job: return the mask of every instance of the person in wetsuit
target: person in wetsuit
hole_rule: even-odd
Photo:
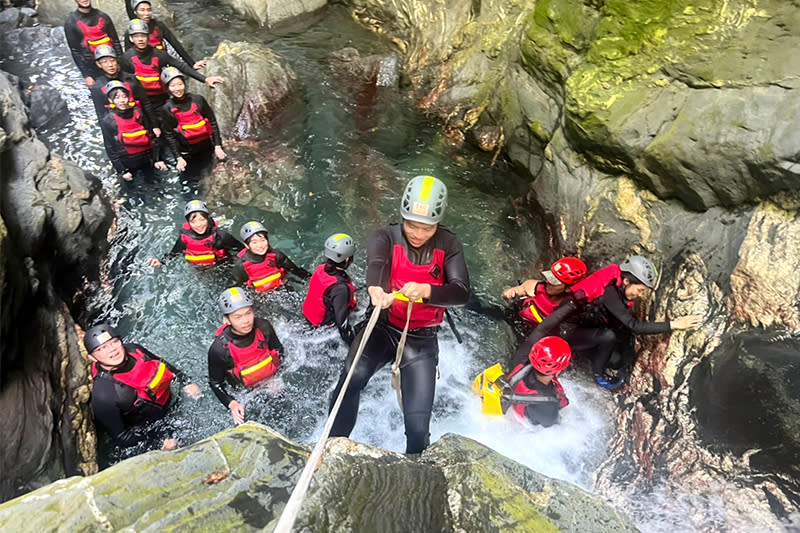
[[[171,47],[180,59],[197,70],[205,66],[206,60],[195,61],[181,43],[166,25],[152,16],[152,6],[150,0],[133,0],[125,3],[129,19],[137,18],[147,23],[149,29],[148,40],[149,44],[155,48],[161,50],[165,50],[165,42]],[[126,51],[133,47],[133,45],[129,38],[130,34],[127,30],[123,40]]]
[[[421,453],[429,445],[429,429],[435,389],[439,349],[437,335],[446,307],[464,305],[469,298],[470,284],[462,245],[456,235],[439,225],[447,204],[447,189],[443,182],[431,176],[417,176],[408,183],[401,201],[402,224],[394,224],[374,232],[368,240],[368,262],[366,280],[371,304],[384,310],[365,346],[332,427],[331,436],[349,436],[356,422],[361,392],[378,369],[394,361],[403,330],[408,321],[408,333],[400,365],[402,402],[406,439],[406,454]],[[362,323],[353,341],[338,383],[331,397],[332,408],[351,366],[365,330]],[[407,313],[409,301],[413,302],[409,321]]]
[[[151,423],[160,419],[168,412],[170,405],[172,380],[176,378],[186,384],[183,390],[196,399],[202,394],[196,384],[190,383],[184,374],[138,344],[123,344],[120,334],[108,324],[102,323],[91,328],[85,333],[83,341],[92,364],[93,385],[91,396],[91,402],[95,423],[109,434],[116,444],[125,447],[132,446],[141,440],[142,431]],[[178,445],[174,439],[168,438],[162,442],[162,449],[173,449]]]
[[[349,317],[356,305],[353,282],[345,270],[350,266],[355,250],[355,245],[350,235],[339,233],[330,236],[325,242],[324,253],[327,259],[325,263],[318,266],[312,275],[302,309],[304,315],[312,326],[336,325],[342,339],[347,345],[351,344],[354,337],[354,333],[349,321]]]
[[[131,97],[142,110],[145,116],[154,126],[153,130],[156,136],[160,136],[160,130],[157,126],[158,122],[155,112],[143,88],[134,75],[121,70],[119,64],[116,53],[113,47],[106,45],[101,45],[95,49],[95,62],[102,73],[95,78],[95,83],[90,91],[99,121],[109,112],[108,102],[106,94],[106,85],[111,81],[117,80],[123,82],[127,87]]]
[[[311,277],[311,273],[296,265],[281,251],[270,245],[268,232],[260,222],[250,221],[243,225],[240,231],[240,236],[246,248],[238,254],[234,264],[233,271],[234,278],[238,284],[245,284],[258,292],[263,292],[274,289],[282,285],[287,280],[287,274],[293,274],[302,280],[307,280]]]
[[[186,203],[184,211],[186,222],[182,225],[180,234],[170,252],[162,260],[152,257],[147,260],[149,265],[159,269],[167,259],[176,255],[183,254],[188,263],[198,266],[210,266],[218,264],[239,253],[243,248],[242,244],[226,231],[218,227],[216,223],[210,215],[207,205],[203,201],[194,199]]]
[[[612,264],[588,276],[570,288],[572,296],[543,321],[521,345],[515,354],[514,361],[521,361],[539,339],[550,334],[557,334],[568,342],[573,352],[585,354],[591,358],[595,380],[598,385],[609,390],[616,390],[624,384],[623,376],[615,375],[614,371],[626,364],[624,353],[633,356],[632,335],[645,335],[665,333],[675,330],[693,329],[701,323],[701,316],[690,315],[663,322],[644,322],[636,320],[631,313],[635,300],[643,296],[655,287],[657,275],[654,265],[643,256],[634,255],[619,265]],[[608,364],[616,349],[621,355],[613,366]]]
[[[220,295],[219,306],[223,314],[223,324],[217,331],[208,352],[209,385],[220,402],[230,410],[235,426],[245,421],[245,409],[243,404],[237,400],[227,388],[226,381],[250,388],[273,375],[277,370],[283,357],[283,348],[269,320],[255,317],[250,299],[244,291],[238,288],[229,288]]]
[[[97,47],[103,45],[113,46],[118,56],[122,56],[118,35],[111,19],[107,14],[92,7],[91,0],[74,0],[78,7],[66,20],[64,26],[65,37],[73,59],[83,78],[87,87],[92,88],[95,83],[95,78],[102,73],[95,61],[94,51]]]

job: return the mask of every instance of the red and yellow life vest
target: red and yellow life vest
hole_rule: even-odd
[[[592,301],[599,297],[604,293],[607,286],[613,282],[618,286],[622,286],[621,272],[618,264],[611,264],[591,274],[582,280],[573,285],[569,289],[573,295],[576,303],[583,305]]]
[[[111,113],[117,123],[118,133],[118,139],[125,149],[128,154],[133,155],[139,154],[149,150],[153,147],[149,131],[142,125],[142,116],[135,107],[130,118],[123,117],[117,113]]]
[[[231,342],[227,341],[227,347],[234,363],[234,367],[230,372],[235,378],[245,386],[249,387],[275,374],[280,363],[277,350],[269,348],[263,332],[259,329],[255,328],[254,340],[249,346],[242,348],[236,346]],[[224,336],[230,325],[223,325],[216,332],[216,337]]]
[[[562,386],[555,376],[552,381],[555,394],[559,402],[560,409],[565,407],[570,403]],[[539,391],[529,388],[525,383],[525,378],[518,382],[513,391],[515,395],[530,396],[538,395]],[[525,418],[525,409],[528,404],[521,403],[517,403],[512,406],[516,414]],[[515,374],[523,369],[526,365],[520,364],[514,369],[508,377],[509,379]]]
[[[162,50],[164,49],[164,47],[159,26],[154,24],[152,30],[149,35],[149,45],[157,49]]]
[[[307,294],[304,302],[302,308],[303,313],[310,323],[315,326],[319,326],[325,318],[326,310],[323,297],[326,290],[340,280],[337,277],[327,273],[325,270],[325,263],[317,267],[310,280]],[[348,285],[350,297],[348,307],[351,309],[355,308],[356,302],[354,295],[354,287],[352,281],[348,279],[347,285]]]
[[[171,108],[171,112],[175,115],[178,124],[174,130],[186,139],[189,144],[197,144],[210,138],[213,134],[213,130],[209,121],[198,112],[198,106],[193,100],[190,107],[187,111],[180,111],[175,107]]]
[[[96,25],[91,26],[82,21],[77,21],[77,25],[83,34],[83,45],[93,53],[97,47],[105,44],[114,46],[111,39],[105,30],[105,18],[99,17]]]
[[[243,266],[248,276],[248,286],[252,287],[258,292],[264,292],[279,287],[284,282],[284,269],[276,267],[276,254],[272,252],[268,252],[263,261],[256,263],[247,260],[243,260]],[[238,257],[243,258],[247,251],[246,248],[239,252]]]
[[[167,367],[165,363],[156,359],[150,359],[139,349],[127,353],[136,359],[135,365],[130,371],[122,373],[104,372],[108,376],[121,383],[134,389],[138,396],[136,403],[143,401],[151,402],[163,407],[169,402],[171,392],[170,388],[174,375]],[[92,364],[92,376],[96,378],[99,372],[97,361]]]
[[[213,230],[209,235],[201,239],[192,238],[194,234],[189,223],[185,222],[182,226],[181,234],[181,238],[185,246],[184,255],[186,260],[193,265],[212,265],[218,262],[225,257],[227,253],[225,249],[218,249],[214,247],[214,242],[216,238],[217,234],[216,230],[218,226],[215,221]]]
[[[546,282],[538,282],[535,287],[535,295],[526,299],[523,303],[522,309],[518,314],[525,320],[537,324],[541,323],[549,314],[551,314],[560,303],[553,301],[546,291]]]
[[[402,245],[396,243],[393,247],[390,287],[394,291],[401,289],[407,282],[426,283],[435,286],[443,285],[444,262],[445,252],[441,249],[434,249],[431,262],[425,265],[417,265],[410,262]],[[409,329],[438,326],[442,322],[445,308],[421,303],[413,303],[409,325]],[[405,328],[408,302],[395,299],[390,308],[388,317],[390,323],[399,328]]]
[[[145,63],[135,54],[130,58],[134,66],[135,76],[145,90],[148,96],[159,96],[167,92],[165,85],[161,82],[160,73],[160,66],[158,58],[154,56],[151,57],[151,63]]]

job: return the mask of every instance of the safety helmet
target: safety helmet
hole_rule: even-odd
[[[131,0],[131,8],[135,13],[135,11],[139,5],[143,3],[147,3],[151,5],[152,6],[151,0]]]
[[[220,309],[225,316],[236,311],[242,308],[252,306],[252,302],[246,292],[239,288],[235,287],[224,290],[220,297],[219,296],[218,302]]]
[[[94,57],[96,61],[102,59],[100,58],[109,57],[116,58],[117,56],[115,51],[113,47],[105,44],[97,47],[94,52]]]
[[[161,80],[165,85],[169,85],[170,81],[177,77],[182,77],[185,81],[185,75],[179,70],[175,67],[171,66],[168,66],[161,70]]]
[[[642,256],[638,255],[633,255],[620,264],[620,271],[628,273],[632,275],[648,288],[653,289],[657,280],[657,271],[654,265],[649,260]]]
[[[207,215],[210,214],[206,204],[201,200],[194,199],[186,203],[184,211],[185,218],[188,220],[190,214],[196,212],[201,212]]]
[[[121,336],[116,329],[106,323],[102,323],[93,327],[86,331],[83,340],[84,345],[88,353],[91,354],[96,349],[103,344],[114,338],[121,338]]]
[[[240,236],[243,242],[247,243],[250,238],[257,233],[263,232],[268,235],[266,228],[260,223],[255,221],[249,221],[242,226],[240,230]]]
[[[150,31],[147,23],[138,18],[134,18],[129,21],[128,26],[128,34],[131,35],[140,34],[144,33],[149,35]]]
[[[566,340],[556,336],[547,336],[535,343],[530,352],[529,356],[529,360],[534,369],[541,374],[546,375],[555,375],[566,369],[570,362],[572,356],[570,347]]]
[[[417,176],[408,183],[403,194],[401,206],[401,215],[404,219],[427,224],[437,224],[441,221],[447,205],[447,188],[441,180],[431,176]]]
[[[342,262],[351,257],[352,257],[355,251],[355,245],[352,238],[348,234],[342,233],[338,233],[333,235],[332,235],[325,241],[324,248],[324,254],[327,258],[337,262]]]
[[[125,91],[127,95],[131,95],[126,85],[122,81],[118,80],[111,80],[104,86],[104,91],[108,99],[111,100],[112,96],[112,91],[120,89]]]
[[[566,285],[572,285],[584,277],[587,272],[586,264],[581,260],[575,257],[564,257],[553,263],[550,270],[559,281]]]

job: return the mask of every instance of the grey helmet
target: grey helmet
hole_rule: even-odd
[[[339,263],[353,256],[356,248],[352,238],[348,234],[342,233],[339,233],[332,235],[325,241],[324,248],[324,254],[327,258]]]
[[[240,236],[243,242],[247,243],[250,238],[257,233],[263,232],[268,235],[266,228],[260,223],[255,221],[249,221],[242,226],[240,232]]]
[[[656,269],[652,262],[640,255],[634,255],[625,260],[620,266],[620,271],[629,273],[634,276],[642,283],[650,289],[654,288],[657,280],[658,274]]]
[[[88,353],[90,354],[100,346],[105,343],[114,338],[121,338],[121,336],[116,329],[106,323],[102,323],[93,327],[86,331],[83,340],[84,345]]]
[[[130,93],[126,85],[122,81],[118,80],[110,80],[105,86],[103,90],[106,96],[110,101],[112,98],[112,92],[119,89],[124,90],[130,97]]]
[[[129,21],[128,26],[128,35],[142,34],[143,33],[149,35],[150,31],[147,23],[138,18],[134,18]]]
[[[239,288],[234,287],[225,290],[219,297],[218,302],[221,311],[225,316],[242,308],[252,306],[252,302],[246,292]]]
[[[441,221],[447,205],[447,188],[441,180],[431,176],[417,176],[409,182],[403,194],[401,206],[401,215],[404,219],[427,224],[437,224]]]
[[[151,0],[131,0],[131,8],[134,13],[135,11],[140,4],[145,3],[149,4],[152,6]]]
[[[181,77],[185,80],[185,75],[181,71],[176,68],[172,66],[168,66],[161,70],[161,80],[164,84],[168,86],[171,81],[177,77]]]
[[[104,44],[97,47],[94,52],[94,57],[96,61],[102,59],[100,58],[109,57],[116,58],[117,56],[115,51],[113,47],[109,45]]]
[[[209,211],[206,204],[201,200],[195,200],[197,199],[189,201],[185,206],[184,213],[185,218],[188,220],[190,214],[196,212],[201,212],[209,216]]]

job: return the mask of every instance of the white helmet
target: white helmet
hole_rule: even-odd
[[[355,249],[355,245],[352,238],[348,234],[342,233],[339,233],[332,235],[325,241],[324,248],[324,255],[329,259],[338,263],[340,263],[353,256]]]
[[[653,289],[657,280],[657,271],[654,265],[649,260],[642,256],[638,255],[634,255],[625,260],[620,266],[620,271],[629,273],[634,276],[643,284],[649,288]]]
[[[402,197],[401,210],[401,215],[404,219],[427,224],[438,224],[443,217],[447,204],[447,188],[441,180],[431,176],[417,176],[409,182]]]

